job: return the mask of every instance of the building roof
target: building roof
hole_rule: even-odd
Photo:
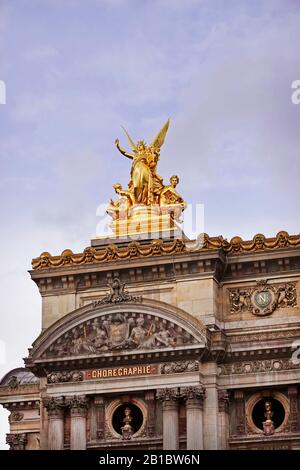
[[[32,372],[25,368],[15,368],[8,372],[2,379],[0,383],[0,386],[7,386],[11,384],[11,381],[16,379],[18,385],[32,384],[39,383],[39,378],[35,376]]]

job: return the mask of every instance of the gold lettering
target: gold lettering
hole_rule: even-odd
[[[85,371],[85,379],[87,380],[92,379],[112,377],[119,377],[131,375],[140,375],[157,374],[158,370],[157,365],[142,365],[140,366],[136,366],[124,367],[105,369],[97,369],[93,370]]]

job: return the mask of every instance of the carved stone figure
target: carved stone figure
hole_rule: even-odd
[[[143,317],[139,317],[136,321],[136,326],[132,330],[129,339],[129,341],[134,343],[138,347],[142,345],[147,333],[146,329],[143,327],[144,323],[144,319]]]
[[[18,388],[19,384],[19,379],[18,381],[17,376],[14,375],[9,379],[8,386],[11,390]]]

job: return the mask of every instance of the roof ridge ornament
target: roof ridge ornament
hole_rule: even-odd
[[[142,302],[142,296],[135,296],[131,295],[128,291],[125,291],[125,283],[122,283],[118,277],[114,277],[108,284],[111,291],[102,298],[102,299],[94,301],[93,304],[94,307],[105,304],[112,304],[124,302]]]

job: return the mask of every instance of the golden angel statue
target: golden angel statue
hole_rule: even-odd
[[[181,223],[180,216],[182,212],[186,207],[186,203],[175,189],[179,181],[177,176],[170,177],[170,185],[165,186],[163,182],[163,178],[157,174],[157,166],[160,156],[160,150],[164,142],[169,126],[170,121],[168,119],[149,146],[142,140],[138,140],[135,144],[128,132],[123,128],[128,140],[131,149],[130,153],[121,146],[118,139],[115,140],[115,144],[120,153],[126,157],[132,160],[130,176],[130,180],[128,184],[128,189],[123,189],[119,183],[113,186],[119,197],[117,201],[111,201],[107,211],[114,221],[133,218],[134,214],[137,219],[137,214],[155,213],[158,217],[171,218]]]

